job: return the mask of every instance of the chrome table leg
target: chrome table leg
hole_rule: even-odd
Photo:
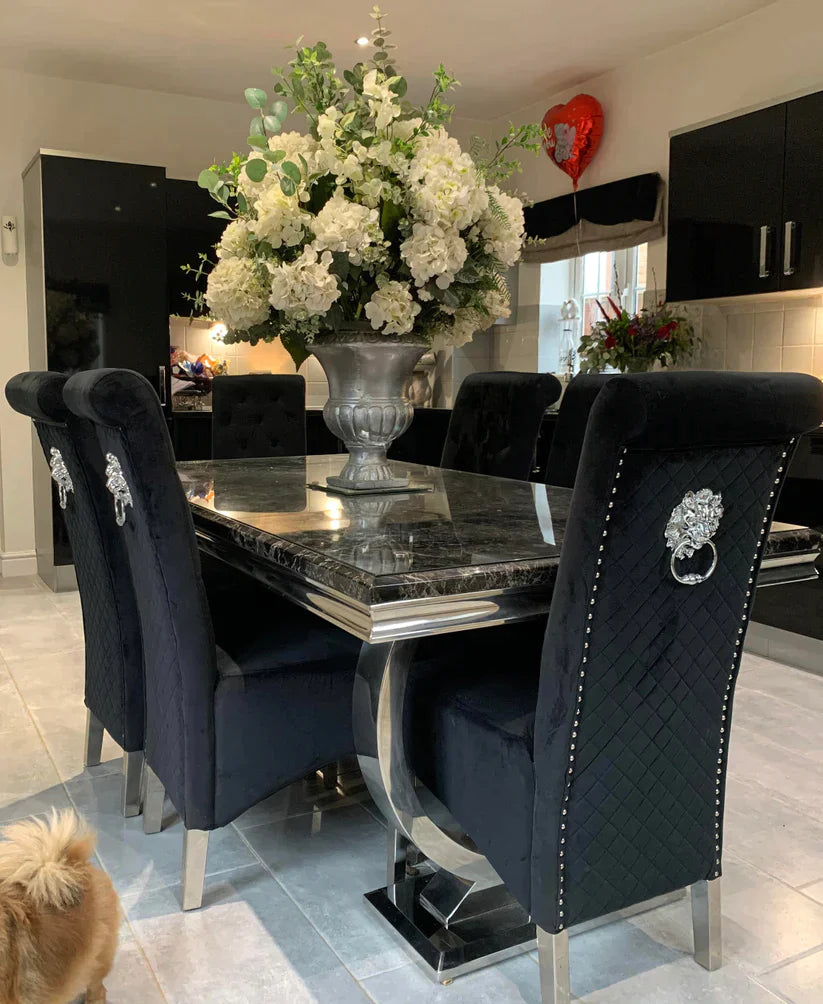
[[[104,732],[104,728],[101,722],[87,708],[84,753],[84,767],[89,767],[99,765],[101,761],[102,747]]]
[[[122,815],[127,818],[139,815],[142,810],[144,756],[143,751],[123,752]]]
[[[699,881],[691,886],[691,896],[695,960],[706,969],[712,971],[721,967],[722,959],[721,878]]]
[[[568,929],[553,935],[538,926],[537,935],[541,996],[542,1004],[570,1004],[569,934]]]

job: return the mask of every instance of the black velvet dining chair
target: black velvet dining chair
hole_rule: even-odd
[[[104,464],[93,425],[70,414],[63,401],[64,374],[49,372],[24,372],[13,377],[6,386],[6,397],[13,409],[31,418],[49,466],[71,545],[82,610],[85,641],[85,672],[84,699],[87,710],[84,767],[100,764],[104,729],[123,749],[122,815],[133,816],[140,814],[144,740],[143,653],[140,625],[124,540],[115,523],[106,500]]]
[[[564,1004],[570,999],[568,935],[577,925],[690,886],[696,958],[708,970],[721,965],[720,918],[724,796],[734,689],[765,542],[796,438],[823,421],[823,384],[807,374],[689,373],[630,375],[606,382],[592,407],[565,533],[540,663],[514,666],[510,650],[501,663],[480,637],[455,666],[422,663],[409,714],[413,729],[412,763],[417,774],[451,812],[537,925],[543,1004]]]
[[[130,371],[102,369],[75,375],[66,384],[63,397],[72,413],[95,425],[98,439],[107,459],[107,485],[129,556],[144,639],[146,725],[144,830],[155,833],[161,826],[165,793],[184,821],[183,909],[201,906],[209,832],[225,825],[259,801],[309,773],[353,753],[351,697],[359,644],[350,636],[249,581],[247,588],[212,586],[207,597],[189,505],[175,468],[172,447],[156,393],[145,378]]]
[[[492,372],[471,374],[463,380],[456,398],[441,459],[441,467],[472,473],[529,481],[533,469],[538,437],[546,410],[560,397],[561,385],[551,373]]]
[[[301,375],[275,374],[251,374],[247,375],[218,377],[212,383],[212,457],[216,459],[293,456],[304,456],[306,451],[305,381]]]
[[[578,374],[569,383],[561,400],[547,463],[545,480],[547,484],[573,489],[581,455],[589,414],[596,398],[600,391],[610,379],[620,378],[618,374]]]

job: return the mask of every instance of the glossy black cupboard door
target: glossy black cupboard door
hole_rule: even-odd
[[[192,181],[165,179],[166,202],[168,314],[189,317],[192,312],[192,304],[187,298],[205,290],[205,278],[198,283],[191,274],[183,272],[182,265],[199,266],[198,254],[208,254],[212,262],[216,260],[213,246],[218,243],[227,224],[226,220],[216,219],[208,215],[221,208],[207,192]]]
[[[786,105],[779,105],[671,137],[670,146],[669,209],[666,295],[672,301],[714,298],[774,291],[780,289],[780,249],[784,156],[786,125]]]
[[[45,281],[48,368],[69,373],[97,367],[124,367],[142,373],[166,400],[168,388],[162,381],[169,367],[169,341],[166,278],[166,223],[165,172],[163,168],[42,154],[43,252]]]
[[[815,93],[788,103],[785,154],[784,198],[781,254],[780,258],[781,288],[789,290],[823,286],[823,93]]]

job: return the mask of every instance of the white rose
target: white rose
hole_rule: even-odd
[[[329,267],[333,260],[330,252],[326,251],[319,257],[315,248],[310,245],[303,249],[301,257],[291,264],[278,265],[267,261],[271,279],[269,302],[274,308],[292,314],[297,320],[325,314],[341,294],[335,275],[330,274]]]
[[[373,329],[378,330],[383,329],[384,333],[406,334],[412,330],[415,318],[422,308],[414,301],[408,284],[390,280],[379,283],[380,287],[371,297],[364,309]]]
[[[468,254],[466,244],[456,231],[438,226],[418,222],[414,224],[412,234],[400,246],[401,255],[408,265],[417,285],[422,287],[429,279],[434,278],[437,286],[443,290],[450,285],[465,262]]]
[[[227,257],[221,259],[211,271],[208,278],[205,299],[212,313],[229,327],[241,331],[267,320],[269,313],[267,298],[268,292],[265,275],[252,258]]]

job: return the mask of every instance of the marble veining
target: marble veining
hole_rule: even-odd
[[[431,487],[431,491],[387,496],[343,497],[308,488],[308,484],[340,472],[346,455],[325,456],[179,463],[178,468],[197,528],[221,547],[236,549],[261,566],[270,565],[273,578],[284,573],[328,587],[367,605],[402,600],[508,589],[550,589],[554,584],[572,492],[568,489],[393,462],[398,472]],[[766,556],[819,549],[821,536],[807,528],[776,524],[767,544]]]

